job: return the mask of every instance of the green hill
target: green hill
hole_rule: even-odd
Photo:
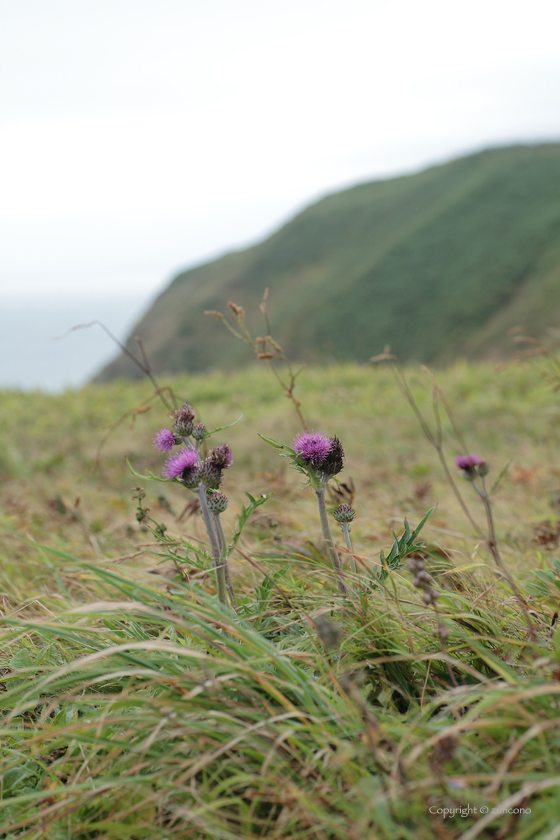
[[[303,211],[264,242],[178,274],[132,332],[143,337],[155,370],[171,372],[235,366],[249,359],[252,351],[234,340],[218,321],[202,314],[207,308],[225,311],[228,299],[245,306],[248,324],[258,333],[264,330],[257,305],[268,286],[274,336],[289,347],[291,357],[313,362],[323,359],[364,361],[388,344],[401,359],[440,364],[457,357],[496,357],[511,352],[510,328],[521,323],[537,336],[560,317],[560,143],[486,150],[412,175],[363,184],[328,196]],[[123,354],[101,372],[96,381],[104,381],[120,375],[135,377],[139,372]]]

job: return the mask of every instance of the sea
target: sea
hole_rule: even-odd
[[[40,390],[47,393],[59,393],[69,388],[80,388],[119,353],[119,348],[96,323],[88,327],[82,326],[99,320],[122,342],[150,305],[149,295],[140,298],[132,294],[74,298],[58,295],[49,297],[45,295],[19,297],[14,289],[15,294],[0,297],[0,388],[25,391]]]

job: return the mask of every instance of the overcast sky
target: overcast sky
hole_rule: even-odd
[[[321,194],[361,180],[412,170],[485,145],[560,138],[560,8],[555,0],[516,3],[511,0],[470,0],[469,4],[436,0],[93,0],[0,0],[0,295],[121,295],[133,290],[144,297],[162,286],[177,268],[258,239]]]

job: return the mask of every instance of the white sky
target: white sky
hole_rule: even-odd
[[[560,139],[560,7],[555,0],[471,0],[467,3],[438,0],[129,0],[0,0],[0,295],[151,295],[180,267],[256,240],[320,194],[372,177],[403,172],[486,145],[525,140]]]

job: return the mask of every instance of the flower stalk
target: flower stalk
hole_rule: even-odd
[[[348,590],[345,582],[340,558],[335,548],[328,521],[325,499],[325,494],[326,482],[323,482],[320,488],[315,490],[318,503],[320,523],[327,553],[337,577],[337,584],[340,592],[344,595],[348,595]]]
[[[334,512],[334,518],[341,526],[345,541],[346,547],[349,553],[349,558],[351,570],[353,575],[357,575],[357,570],[355,558],[353,555],[353,550],[349,532],[349,525],[354,519],[356,514],[353,508],[348,503],[341,503]]]
[[[210,542],[216,581],[217,592],[219,600],[224,604],[228,603],[227,587],[226,566],[221,554],[218,538],[214,525],[213,517],[209,511],[205,485],[202,482],[197,489],[197,493],[199,500],[202,514]]]

